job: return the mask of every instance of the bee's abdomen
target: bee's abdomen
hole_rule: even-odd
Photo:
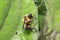
[[[26,27],[26,30],[31,31],[32,31],[32,28],[30,27]]]

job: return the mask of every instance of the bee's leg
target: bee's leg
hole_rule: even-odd
[[[32,27],[32,31],[39,31],[37,29],[33,28]]]
[[[23,24],[23,28],[26,28],[26,24]]]
[[[26,30],[31,31],[32,31],[32,28],[30,27],[26,27]]]

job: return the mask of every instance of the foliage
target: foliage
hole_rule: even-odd
[[[60,17],[59,19],[60,15],[60,0],[26,0],[28,1],[24,0],[0,0],[0,40],[39,40],[37,39],[42,40],[59,40],[59,38],[60,36],[57,35],[60,35],[60,25],[59,26],[60,22]],[[35,32],[32,31],[30,32],[24,29],[23,28],[24,20],[23,22],[24,17],[26,14],[30,14],[30,13],[35,17],[32,22],[32,26],[36,28],[38,30],[38,26],[40,29],[40,31],[34,31]],[[16,33],[17,31],[17,35]]]

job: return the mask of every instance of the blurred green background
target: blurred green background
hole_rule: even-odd
[[[60,40],[60,0],[0,0],[0,40]],[[38,30],[40,29],[40,31],[39,31],[32,32],[34,31],[31,32],[27,31],[24,29],[23,28],[24,20],[23,22],[24,17],[26,14],[30,14],[31,13],[35,18],[33,20],[32,26],[33,24],[35,29],[36,28]],[[38,22],[37,23],[37,24],[34,23]],[[17,31],[17,35],[16,33]]]

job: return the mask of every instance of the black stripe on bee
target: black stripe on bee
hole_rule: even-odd
[[[29,14],[25,16],[24,19],[24,26],[23,26],[26,30],[31,31],[32,31],[31,22],[32,22],[31,19],[33,18],[32,14]]]

